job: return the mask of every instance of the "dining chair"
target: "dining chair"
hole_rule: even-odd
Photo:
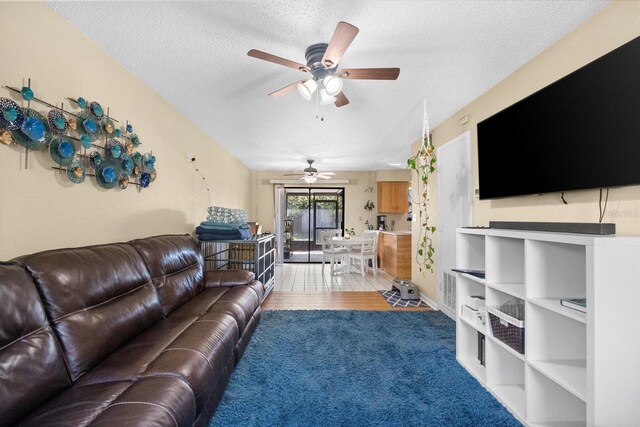
[[[377,248],[378,232],[374,231],[364,231],[361,245],[359,250],[354,250],[347,253],[348,261],[347,259],[348,270],[351,271],[352,260],[358,260],[360,264],[360,269],[362,277],[365,277],[366,270],[368,267],[368,261],[371,260],[373,274],[376,275],[377,269]]]
[[[335,265],[339,262],[344,263],[347,253],[347,249],[344,247],[336,247],[331,241],[333,237],[339,237],[343,234],[341,230],[336,229],[334,230],[322,230],[318,231],[319,235],[319,239],[322,247],[322,271],[324,271],[325,257],[329,261],[332,275],[335,270]]]

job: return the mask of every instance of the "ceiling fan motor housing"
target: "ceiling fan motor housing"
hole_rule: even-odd
[[[309,167],[305,168],[304,171],[306,173],[312,175],[318,172],[317,171],[317,170],[313,165],[314,160],[307,160],[307,162],[309,165]]]
[[[305,58],[307,62],[307,66],[310,68],[310,72],[313,76],[315,81],[319,81],[328,75],[334,75],[338,65],[337,63],[333,68],[326,68],[322,61],[325,52],[328,46],[328,43],[317,43],[308,47],[305,52]]]

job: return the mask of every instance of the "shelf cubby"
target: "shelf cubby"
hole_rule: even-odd
[[[528,365],[526,373],[527,392],[526,396],[527,418],[529,426],[586,426],[586,403],[557,384],[553,381]]]
[[[485,271],[485,237],[482,235],[474,234],[458,233],[456,239],[456,267],[462,269],[480,270]]]
[[[486,280],[487,284],[515,284],[524,285],[524,240],[520,239],[490,236],[486,236]]]
[[[526,336],[527,359],[532,367],[583,401],[586,400],[586,325],[580,322],[542,307],[529,303],[526,308],[528,318],[527,322],[529,327]]]
[[[458,361],[482,383],[486,383],[486,368],[482,365],[478,359],[478,330],[467,322],[459,321],[458,320],[456,328],[456,353]]]
[[[525,378],[525,362],[521,358],[517,357],[493,340],[486,340],[487,378],[487,385],[492,391],[516,416],[522,420],[526,419]]]
[[[486,325],[478,324],[472,319],[464,317],[463,306],[467,296],[485,296],[485,286],[480,282],[479,282],[475,276],[464,274],[458,274],[457,290],[456,292],[458,300],[457,309],[457,315],[470,326],[483,333],[486,333]]]
[[[531,298],[549,298],[558,299],[568,297],[586,297],[586,247],[582,245],[532,240],[527,240],[526,245],[526,261],[527,265],[526,274],[526,297]]]

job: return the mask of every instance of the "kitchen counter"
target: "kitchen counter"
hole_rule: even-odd
[[[395,278],[400,279],[406,279],[411,280],[411,243],[412,237],[410,231],[380,231],[378,238],[378,247],[379,267]]]

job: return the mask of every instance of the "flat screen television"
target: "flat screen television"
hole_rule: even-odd
[[[640,184],[640,36],[477,124],[478,145],[479,197],[485,199],[593,188],[604,188]]]

